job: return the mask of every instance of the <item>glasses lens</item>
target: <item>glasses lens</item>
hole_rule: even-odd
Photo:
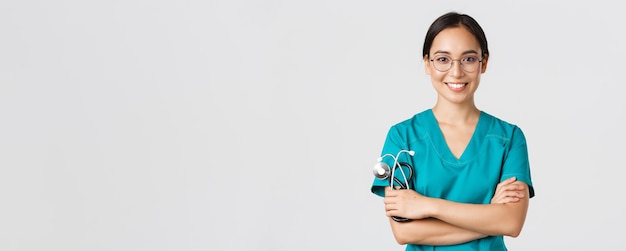
[[[440,56],[436,57],[430,61],[432,61],[435,68],[436,69],[443,72],[448,71],[451,67],[452,63],[452,59],[448,57]]]
[[[466,57],[460,60],[461,66],[465,72],[469,72],[470,73],[476,71],[480,62],[478,58],[474,56],[469,56],[471,57]]]

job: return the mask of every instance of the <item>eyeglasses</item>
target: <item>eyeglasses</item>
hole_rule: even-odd
[[[452,66],[453,61],[458,61],[460,65],[462,70],[468,73],[475,72],[478,68],[483,59],[480,59],[476,56],[470,56],[464,57],[460,59],[452,59],[447,56],[438,56],[433,59],[430,59],[435,69],[441,72],[446,72],[450,70]]]

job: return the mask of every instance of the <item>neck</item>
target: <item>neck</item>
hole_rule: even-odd
[[[463,104],[449,103],[437,102],[432,109],[433,112],[438,121],[449,124],[458,124],[473,123],[478,119],[480,115],[480,111],[473,102]]]

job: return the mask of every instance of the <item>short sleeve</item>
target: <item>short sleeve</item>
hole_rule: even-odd
[[[380,156],[387,154],[392,154],[394,155],[403,149],[404,144],[402,138],[398,132],[397,127],[391,127],[388,132],[386,138],[381,155]],[[385,194],[384,190],[390,183],[389,179],[383,179],[374,178],[371,188],[371,192],[384,198]],[[388,166],[392,167],[394,166],[394,162],[392,158],[383,158],[382,162],[386,163]]]
[[[515,126],[508,147],[509,148],[504,160],[500,182],[512,177],[516,177],[516,180],[526,183],[529,187],[529,193],[531,198],[535,196],[534,188],[532,183],[531,176],[526,139],[522,131],[519,127]]]

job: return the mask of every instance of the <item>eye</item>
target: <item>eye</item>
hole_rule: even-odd
[[[479,61],[479,59],[475,56],[469,56],[464,58],[461,60],[465,63],[475,63]]]
[[[451,61],[450,58],[442,56],[438,57],[435,57],[434,61],[438,63],[442,63],[445,64],[450,62]]]

